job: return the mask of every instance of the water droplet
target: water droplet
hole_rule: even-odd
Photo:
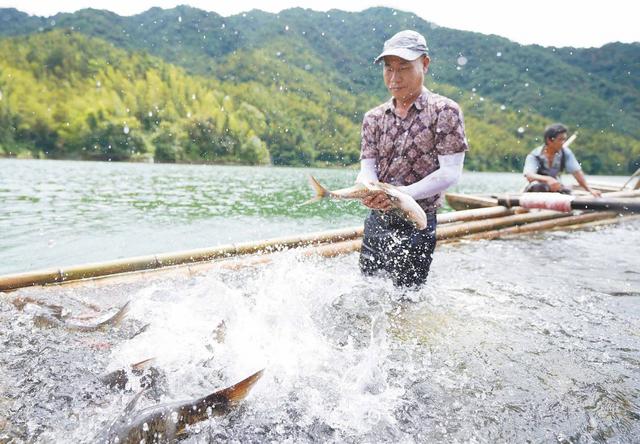
[[[129,134],[130,130],[128,126],[127,125],[126,123],[123,128],[124,135],[125,134]]]
[[[521,127],[520,126],[517,130],[518,133],[521,134],[525,132],[525,128]]]

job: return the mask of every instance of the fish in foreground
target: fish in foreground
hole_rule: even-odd
[[[76,319],[62,317],[56,313],[52,313],[48,310],[43,313],[36,313],[33,319],[35,325],[41,327],[60,327],[72,331],[91,332],[99,330],[119,324],[126,315],[129,309],[129,302],[127,302],[111,316],[101,321],[96,318],[86,319],[81,321]]]
[[[316,196],[305,203],[310,203],[325,198],[362,200],[365,198],[381,192],[385,193],[390,199],[395,210],[414,225],[417,229],[422,230],[426,228],[427,224],[427,218],[425,212],[420,206],[412,197],[398,189],[398,187],[389,184],[378,182],[357,183],[350,187],[333,191],[329,191],[316,180],[313,176],[309,176],[311,186],[316,191]]]
[[[178,401],[149,407],[142,410],[131,420],[129,416],[143,391],[133,399],[126,408],[123,416],[114,422],[107,433],[106,442],[124,444],[145,442],[146,443],[156,443],[173,442],[181,435],[185,433],[187,426],[205,420],[210,416],[225,414],[232,407],[245,398],[252,387],[263,374],[263,369],[236,384],[196,400]]]

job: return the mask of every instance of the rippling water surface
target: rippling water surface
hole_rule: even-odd
[[[613,442],[638,442],[640,423],[640,222],[632,222],[574,232],[552,232],[512,239],[439,245],[428,284],[418,292],[400,292],[380,278],[365,279],[359,274],[356,254],[330,259],[301,258],[290,252],[281,254],[272,264],[235,271],[211,270],[195,276],[159,276],[146,282],[22,289],[0,295],[0,442],[98,442],[106,427],[121,414],[138,389],[140,376],[129,374],[130,384],[123,390],[110,389],[98,380],[101,375],[154,356],[159,379],[140,399],[141,406],[182,399],[195,398],[231,384],[264,367],[265,373],[245,401],[226,416],[209,418],[192,429],[184,442]],[[38,181],[22,195],[39,195],[50,204],[41,221],[53,228],[71,212],[78,223],[63,222],[57,232],[68,241],[73,234],[85,252],[87,232],[110,232],[100,224],[127,219],[131,240],[139,249],[151,239],[151,227],[165,219],[167,236],[179,225],[189,240],[198,226],[212,242],[287,234],[286,227],[301,232],[357,224],[362,218],[358,206],[295,207],[293,203],[308,197],[303,170],[185,167],[199,177],[196,197],[184,200],[184,172],[169,180],[173,166],[160,166],[166,173],[147,177],[143,165],[98,165],[98,169],[115,167],[120,173],[102,178],[100,186],[67,188]],[[97,332],[71,332],[36,322],[37,304],[15,307],[18,298],[58,305],[74,316],[102,314],[129,301],[130,311],[119,327]],[[268,206],[266,210],[246,202],[247,191],[234,191],[237,201],[236,222],[253,226],[225,225],[224,211],[210,203],[211,189],[240,180],[251,185],[250,175],[263,178],[250,193]],[[341,185],[352,179],[352,172],[316,171],[329,184]],[[155,179],[163,191],[144,211],[133,204],[149,194]],[[137,182],[145,186],[119,185],[123,172],[139,174]],[[85,224],[72,205],[85,200],[89,217]],[[14,228],[18,234],[39,226],[32,221]],[[183,209],[169,215],[168,196]],[[158,236],[161,252],[176,246]],[[114,240],[126,232],[119,222],[113,232]],[[82,172],[81,164],[63,162],[64,167]],[[98,243],[101,254],[120,250]],[[3,256],[22,250],[4,245]],[[121,198],[123,186],[137,198]],[[269,209],[274,194],[280,203]],[[222,228],[211,228],[211,218]]]
[[[307,169],[195,165],[159,165],[123,163],[23,160],[0,159],[0,274],[4,274],[197,248],[361,225],[366,211],[359,204],[351,202],[323,202],[305,206],[299,206],[313,195],[306,178],[310,172],[329,187],[346,187],[354,182],[357,171],[342,169],[311,170]],[[516,174],[467,173],[457,189],[468,191],[506,191],[522,187],[522,177]]]

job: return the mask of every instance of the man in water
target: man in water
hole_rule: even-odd
[[[360,269],[367,276],[383,271],[389,274],[396,286],[413,287],[424,284],[428,275],[436,242],[436,211],[440,204],[441,192],[456,183],[461,175],[465,153],[468,149],[462,113],[457,103],[450,99],[430,91],[423,86],[430,60],[425,38],[415,31],[407,30],[398,33],[385,42],[383,52],[375,59],[375,63],[382,62],[384,82],[392,97],[386,102],[367,112],[363,118],[361,148],[361,168],[357,181],[378,181],[395,185],[415,199],[425,211],[428,221],[426,230],[418,230],[402,218],[390,212],[391,202],[383,192],[363,200],[372,210],[366,219],[360,259]]]
[[[568,130],[564,125],[557,123],[546,127],[544,134],[544,145],[536,148],[529,153],[526,158],[523,173],[529,183],[525,191],[530,192],[558,192],[571,195],[571,190],[563,186],[559,179],[560,172],[565,171],[573,175],[578,183],[587,191],[595,197],[600,197],[600,192],[592,189],[588,186],[580,165],[572,151],[567,147],[563,146],[567,140]]]

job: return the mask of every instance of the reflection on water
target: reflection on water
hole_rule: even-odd
[[[287,252],[271,265],[237,272],[211,271],[202,276],[156,280],[147,284],[115,284],[103,287],[54,287],[47,289],[21,289],[0,298],[0,341],[0,422],[5,430],[0,441],[12,435],[19,442],[93,442],[103,428],[120,414],[135,392],[135,374],[130,388],[120,391],[107,388],[97,378],[104,373],[152,357],[166,378],[159,393],[143,395],[142,406],[203,395],[265,367],[265,374],[242,405],[225,417],[214,417],[194,427],[185,442],[241,441],[257,442],[634,442],[640,434],[640,275],[638,271],[640,223],[632,222],[591,231],[547,233],[529,237],[438,246],[428,286],[418,292],[400,293],[382,279],[363,280],[358,271],[356,254],[328,260],[302,260]],[[131,301],[131,312],[118,329],[94,333],[75,333],[36,327],[30,314],[9,303],[15,297],[30,297],[62,305],[72,314],[91,313]],[[220,342],[219,325],[224,321],[224,340]]]
[[[162,165],[122,163],[24,160],[0,159],[0,274],[4,274],[197,248],[361,225],[367,211],[356,202],[319,202],[312,205],[299,206],[313,195],[305,177],[311,172],[330,188],[347,186],[355,180],[356,171],[348,169],[314,169],[186,165]],[[519,190],[523,185],[523,177],[514,173],[465,173],[453,191],[491,193]],[[613,178],[619,182],[625,178]]]

